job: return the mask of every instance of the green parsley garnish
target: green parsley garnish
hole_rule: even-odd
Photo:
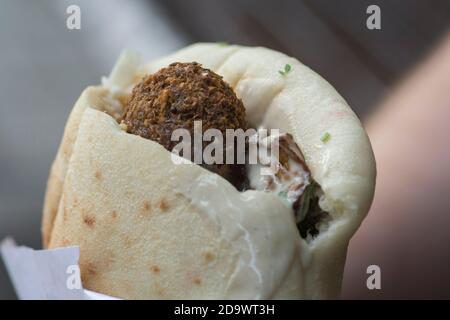
[[[316,197],[317,184],[313,181],[306,188],[301,198],[300,207],[296,214],[296,220],[297,224],[304,220],[310,209],[312,200]]]
[[[220,41],[222,42],[217,42],[217,45],[220,47],[225,47],[229,45],[230,44],[224,41]]]
[[[286,64],[284,67],[284,70],[279,70],[278,72],[283,76],[284,76],[291,71],[291,66],[290,64]]]
[[[324,133],[320,139],[323,143],[325,143],[329,141],[331,137],[330,133],[326,132],[327,133]]]

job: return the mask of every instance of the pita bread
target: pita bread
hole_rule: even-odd
[[[367,213],[373,197],[375,176],[375,163],[369,140],[358,119],[341,96],[321,77],[295,59],[269,49],[234,46],[221,47],[215,44],[195,44],[147,65],[138,66],[136,57],[124,53],[109,80],[102,86],[87,88],[76,103],[68,121],[61,145],[50,173],[43,215],[43,245],[50,248],[79,244],[83,285],[89,289],[121,298],[136,299],[264,299],[338,298],[348,242]],[[250,124],[256,127],[274,128],[291,133],[302,151],[313,176],[324,191],[319,204],[332,218],[327,228],[311,241],[306,241],[300,237],[291,211],[276,196],[260,191],[237,192],[226,180],[192,163],[176,165],[171,160],[172,154],[156,143],[124,132],[111,115],[117,106],[117,96],[129,91],[142,75],[153,72],[175,61],[184,62],[195,61],[223,76],[243,101]],[[287,64],[291,64],[291,71],[283,77],[277,72]],[[320,139],[326,131],[332,138],[325,144]]]

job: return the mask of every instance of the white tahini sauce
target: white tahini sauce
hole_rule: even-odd
[[[239,261],[236,268],[228,281],[224,299],[272,299],[290,272],[295,272],[293,279],[296,283],[288,285],[294,288],[296,298],[303,298],[303,268],[301,264],[304,246],[297,229],[291,209],[280,201],[275,195],[259,191],[250,190],[245,192],[239,192],[230,184],[225,182],[221,177],[210,174],[202,174],[192,179],[190,183],[179,184],[175,192],[180,193],[189,199],[202,215],[216,223],[220,238],[230,243],[232,247],[239,256]]]

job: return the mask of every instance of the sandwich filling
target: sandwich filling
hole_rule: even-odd
[[[274,157],[274,153],[269,151],[258,153],[258,164],[254,165],[247,165],[247,172],[251,189],[260,190],[272,193],[276,195],[294,211],[295,218],[297,226],[302,237],[309,240],[318,235],[321,229],[326,227],[330,217],[327,213],[320,208],[319,201],[322,191],[320,185],[314,181],[298,146],[291,135],[286,133],[275,136],[270,136],[263,139],[259,139],[258,144],[260,148],[267,149],[278,147],[278,157]],[[261,175],[261,167],[267,169],[266,174]],[[270,159],[264,159],[264,157],[270,157]]]
[[[115,117],[126,132],[157,142],[169,151],[173,151],[178,142],[173,140],[173,131],[183,128],[194,135],[196,121],[202,121],[201,133],[211,129],[217,130],[225,136],[228,129],[245,131],[249,129],[243,104],[232,89],[219,75],[195,62],[190,63],[173,63],[153,74],[146,76],[134,87],[121,116]],[[238,155],[234,152],[234,162],[207,163],[203,161],[200,165],[227,180],[241,192],[250,189],[258,190],[274,194],[293,210],[297,226],[302,237],[309,240],[317,236],[322,229],[327,226],[330,216],[319,207],[319,199],[322,194],[320,186],[312,177],[301,152],[291,135],[287,133],[273,134],[263,138],[254,130],[255,134],[245,139],[245,159],[249,158],[248,151],[252,143],[258,145],[257,163],[238,163],[237,159]],[[208,147],[208,142],[202,141],[201,151]],[[276,158],[271,150],[275,145],[278,149]],[[195,151],[196,144],[192,143],[192,155]],[[228,152],[223,144],[222,154]]]

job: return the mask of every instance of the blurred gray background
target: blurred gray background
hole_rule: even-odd
[[[336,87],[358,114],[364,118],[397,81],[428,52],[447,29],[450,21],[450,4],[448,0],[375,1],[355,0],[344,1],[322,0],[273,1],[257,0],[229,1],[172,0],[166,1],[134,0],[130,1],[110,0],[70,1],[43,0],[39,1],[13,0],[0,0],[0,203],[0,239],[10,235],[19,243],[40,249],[40,228],[41,210],[48,171],[58,146],[67,116],[80,93],[86,86],[99,83],[101,76],[107,75],[122,49],[127,48],[139,51],[149,60],[197,41],[226,41],[232,43],[267,46],[296,57],[317,71]],[[370,31],[365,27],[366,9],[369,4],[378,4],[382,9],[382,30]],[[81,7],[81,30],[67,30],[66,25],[66,7],[74,3]],[[16,298],[1,262],[0,265],[0,299]]]

